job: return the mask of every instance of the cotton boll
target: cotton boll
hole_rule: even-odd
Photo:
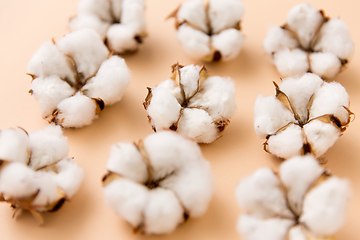
[[[11,198],[18,198],[27,197],[32,195],[36,193],[38,189],[38,185],[36,183],[33,179],[34,171],[32,170],[22,163],[15,162],[8,165],[1,169],[0,180],[0,193],[5,194],[3,195],[8,196]]]
[[[225,61],[233,59],[238,55],[241,49],[241,47],[244,41],[244,36],[242,32],[233,28],[231,28],[226,30],[222,31],[218,34],[214,35],[212,35],[211,39],[211,43],[213,47],[219,51],[223,60]]]
[[[123,0],[110,0],[110,1],[111,8],[110,8],[113,18],[114,16],[115,21],[120,19],[122,11]]]
[[[117,56],[113,56],[106,60],[101,64],[100,68],[95,77],[91,78],[81,90],[89,97],[94,98],[99,98],[103,100],[106,105],[111,105],[118,101],[120,101],[130,81],[131,74],[126,64],[124,59]]]
[[[210,20],[210,25],[213,33],[218,33],[223,30],[229,28],[233,28],[238,26],[240,21],[243,16],[244,12],[244,6],[242,2],[238,0],[210,0],[209,5],[208,16]]]
[[[341,130],[331,124],[322,122],[323,121],[317,120],[313,120],[304,126],[303,130],[306,135],[308,143],[310,144],[312,152],[313,153],[315,157],[319,157],[325,153],[330,147],[334,145],[336,141],[341,135]]]
[[[69,151],[68,143],[67,142],[67,137],[62,136],[62,131],[60,126],[53,125],[49,125],[49,126],[43,129],[34,132],[29,134],[29,137],[31,149],[31,156],[30,167],[35,170],[54,163],[64,158],[68,155]]]
[[[339,58],[335,55],[329,52],[321,53],[323,52],[320,52],[316,53],[311,53],[309,56],[310,66],[311,72],[312,72],[326,79],[332,79],[340,72],[341,68],[341,62]]]
[[[109,158],[107,162],[107,170],[118,174],[139,183],[144,183],[148,180],[148,175],[146,166],[143,161],[143,157],[138,150],[133,144],[127,143],[119,143],[112,145]]]
[[[292,219],[294,217],[292,213],[287,206],[285,195],[281,186],[281,184],[277,177],[272,170],[267,168],[263,168],[258,170],[252,175],[243,179],[238,185],[236,189],[236,194],[237,200],[240,206],[243,210],[247,211],[257,217],[268,218],[280,216],[280,217]]]
[[[354,44],[351,38],[348,26],[342,20],[338,19],[331,19],[323,25],[320,31],[316,42],[313,48],[315,52],[316,51],[320,51],[333,53],[341,59],[348,60],[351,58],[354,52]]]
[[[327,114],[332,114],[339,119],[342,125],[348,124],[349,118],[349,112],[343,107],[349,107],[349,96],[345,88],[341,84],[334,82],[330,83],[326,83],[315,93],[313,101],[310,110],[310,118],[315,118]]]
[[[101,37],[92,29],[86,28],[71,32],[63,37],[57,42],[57,46],[60,51],[73,58],[76,64],[77,71],[79,74],[80,80],[83,81],[89,77],[93,76],[98,70],[102,62],[107,59],[109,52],[107,48],[102,41]]]
[[[193,29],[193,28],[186,24],[182,24],[178,29],[176,36],[182,45],[186,53],[192,57],[196,59],[200,59],[205,57],[211,54],[210,43],[210,36],[205,33],[198,30]]]
[[[91,124],[93,120],[97,118],[96,111],[97,107],[95,101],[91,99],[84,95],[79,93],[69,98],[65,99],[58,104],[58,114],[54,117],[56,117],[56,122],[62,126],[67,128],[68,127],[74,127],[74,128],[86,126]]]
[[[289,230],[288,239],[289,240],[308,240],[308,239],[301,225],[296,225],[298,226],[293,227]]]
[[[83,14],[79,14],[75,17],[72,18],[69,23],[69,28],[73,31],[85,28],[91,28],[95,30],[104,41],[106,37],[107,28],[108,29],[110,25],[109,21],[108,23],[100,19],[97,15],[84,13]]]
[[[38,103],[43,118],[47,118],[53,113],[57,106],[60,101],[71,96],[77,91],[71,87],[67,82],[62,80],[56,75],[52,75],[45,78],[41,77],[34,79],[31,84],[31,90],[32,94]]]
[[[146,109],[151,119],[151,122],[154,128],[157,130],[169,129],[172,125],[177,123],[180,115],[181,105],[177,101],[175,97],[164,88],[158,88],[156,87],[151,90],[152,92],[152,96],[150,104]]]
[[[237,224],[237,229],[240,234],[244,240],[285,240],[287,235],[288,229],[295,223],[291,220],[287,219],[274,218],[264,219],[258,218],[248,214],[242,214],[239,218]]]
[[[145,29],[145,9],[144,4],[145,4],[144,0],[122,0],[122,8],[121,21],[120,19],[121,24],[135,24],[137,25],[138,31],[144,31]]]
[[[300,49],[292,49],[285,48],[278,50],[273,56],[273,61],[277,68],[277,69],[281,75],[285,77],[292,76],[299,74],[302,74],[307,72],[309,68],[308,58],[306,52]]]
[[[111,207],[115,212],[115,213],[123,218],[128,222],[135,228],[144,222],[143,215],[143,211],[149,200],[149,192],[148,188],[142,185],[135,183],[127,179],[123,178],[121,179],[117,179],[105,186],[103,191],[104,193],[105,203]]]
[[[145,226],[144,230],[146,233],[157,234],[164,234],[172,232],[178,225],[184,221],[183,209],[178,199],[175,194],[171,191],[159,188],[155,188],[149,192],[149,198],[146,206],[144,210]]]
[[[296,156],[292,158],[287,160],[280,165],[279,172],[281,180],[287,190],[287,195],[289,206],[298,216],[301,214],[304,196],[309,189],[314,183],[322,174],[324,170],[318,163],[314,157],[310,155],[304,156]]]
[[[80,13],[92,14],[97,16],[104,21],[113,21],[110,11],[111,6],[110,1],[106,0],[83,0],[81,2],[80,0],[77,10]]]
[[[181,4],[181,5],[177,12],[177,18],[179,23],[187,22],[205,33],[208,33],[207,19],[207,15],[206,13],[204,4],[202,0],[193,0],[191,1],[187,1]]]
[[[185,66],[180,69],[180,84],[184,91],[185,97],[187,99],[191,97],[197,92],[199,84],[199,80],[201,68],[199,65],[187,65],[189,66]]]
[[[30,156],[30,144],[29,139],[25,131],[19,128],[15,129],[9,129],[2,129],[0,132],[0,160],[4,161],[13,162],[17,162],[25,164],[28,164]]]
[[[69,158],[64,158],[56,164],[56,165],[58,172],[53,178],[53,180],[59,188],[61,188],[65,193],[68,198],[70,198],[76,193],[79,188],[83,178],[84,174],[84,173],[83,169],[79,167],[73,159]]]
[[[264,138],[270,134],[274,134],[277,130],[284,126],[289,122],[295,122],[294,115],[287,109],[283,103],[278,100],[275,96],[266,97],[266,98],[259,94],[255,102],[254,111],[254,126],[255,132],[259,138]]]
[[[182,111],[180,120],[178,124],[177,132],[192,139],[194,139],[199,143],[211,143],[219,137],[219,131],[214,121],[207,112],[201,109],[193,108],[186,108]]]
[[[48,77],[52,75],[56,75],[60,78],[65,79],[74,84],[76,83],[75,74],[75,69],[71,60],[57,49],[56,45],[49,41],[45,41],[33,55],[30,60],[27,66],[27,72],[37,77],[41,77],[43,78]]]
[[[286,29],[282,28],[279,26],[275,26],[271,28],[270,28],[265,38],[263,43],[265,51],[269,54],[272,54],[279,50],[283,48],[287,48],[291,49],[296,48],[300,45],[299,44],[293,33]]]
[[[108,45],[110,49],[111,49],[117,53],[122,53],[128,51],[133,51],[137,50],[139,44],[136,40],[135,38],[137,34],[137,29],[136,25],[132,24],[122,25],[124,24],[114,24],[109,27],[107,34]]]
[[[299,126],[294,124],[290,124],[287,128],[279,132],[275,135],[270,136],[267,142],[267,150],[273,154],[277,156],[282,158],[287,159],[296,155],[301,155],[303,148],[304,139],[302,130]]]
[[[198,93],[189,101],[188,107],[200,108],[208,112],[210,116],[214,119],[218,119],[223,117],[228,119],[233,116],[236,109],[235,94],[235,85],[233,81],[229,78],[224,78],[217,76],[213,76],[207,78],[200,86]]]
[[[345,220],[345,215],[349,198],[351,194],[351,189],[347,180],[342,180],[336,177],[332,177],[327,180],[316,187],[309,192],[304,200],[303,213],[300,218],[300,222],[304,224],[315,234],[319,236],[331,236],[341,228]]]
[[[307,3],[302,3],[293,7],[289,12],[287,18],[287,22],[291,30],[295,31],[299,38],[301,46],[305,49],[309,49],[311,41],[324,21],[324,18],[320,11],[317,10]]]
[[[287,95],[295,112],[299,115],[301,123],[305,123],[308,119],[308,107],[310,99],[315,92],[322,86],[323,80],[318,76],[314,74],[308,73],[301,76],[291,77],[283,79],[279,86],[282,91]]]

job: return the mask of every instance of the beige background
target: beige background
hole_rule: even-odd
[[[170,235],[147,237],[133,234],[131,228],[105,205],[100,180],[105,171],[105,165],[111,144],[120,141],[135,141],[143,138],[152,132],[142,105],[147,92],[146,87],[155,85],[169,77],[171,73],[170,66],[178,61],[184,65],[197,62],[186,55],[175,38],[174,21],[165,19],[169,13],[179,5],[180,0],[147,0],[147,10],[146,14],[149,35],[139,52],[124,57],[132,73],[131,83],[122,101],[105,109],[93,125],[81,129],[65,130],[64,134],[69,138],[70,154],[85,171],[85,177],[79,192],[57,212],[44,214],[45,225],[39,227],[30,214],[26,213],[15,220],[11,218],[12,211],[7,204],[0,204],[0,239],[146,239],[241,239],[234,228],[240,211],[234,196],[234,189],[240,179],[251,174],[258,168],[267,166],[276,168],[280,163],[262,150],[263,139],[258,139],[253,130],[253,106],[257,95],[261,93],[266,96],[274,94],[273,81],[279,81],[279,76],[262,47],[262,42],[269,26],[283,24],[289,9],[301,1],[291,0],[243,0],[246,10],[242,25],[246,38],[241,54],[233,61],[205,65],[212,75],[229,76],[236,82],[236,100],[238,108],[222,138],[211,144],[201,146],[205,158],[210,161],[216,180],[216,192],[207,213],[201,218],[193,219],[182,225]],[[31,132],[48,125],[41,117],[37,104],[28,93],[31,78],[25,75],[27,62],[43,41],[61,37],[68,32],[67,25],[69,17],[75,14],[78,0],[0,0],[0,128],[20,126]],[[356,119],[340,139],[324,156],[329,161],[326,166],[336,175],[350,179],[354,191],[345,225],[337,234],[338,240],[360,240],[359,222],[360,216],[360,161],[359,157],[360,127],[360,120]],[[328,16],[340,17],[349,25],[355,45],[359,48],[360,36],[359,28],[360,18],[359,10],[360,4],[357,0],[315,0],[310,3],[317,8],[323,8]],[[360,116],[360,50],[356,49],[355,55],[347,70],[336,78],[347,90],[351,98],[351,110]]]

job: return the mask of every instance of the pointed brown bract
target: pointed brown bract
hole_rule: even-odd
[[[104,175],[102,179],[102,184],[104,188],[106,186],[114,180],[123,178],[123,176],[119,174],[109,171],[108,173]]]
[[[143,103],[143,105],[145,109],[146,111],[147,109],[150,104],[152,97],[152,89],[149,87],[147,87],[148,93]]]

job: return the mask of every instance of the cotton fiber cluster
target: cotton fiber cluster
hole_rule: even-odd
[[[354,53],[354,45],[350,35],[348,26],[340,19],[330,19],[324,16],[323,11],[318,11],[307,3],[302,3],[293,7],[289,12],[287,18],[287,23],[281,27],[279,26],[272,27],[269,31],[264,41],[264,47],[267,53],[271,55],[273,62],[282,76],[286,77],[305,73],[310,71],[325,79],[332,79],[339,73],[348,62]]]
[[[36,131],[29,134],[24,130],[20,128],[12,129],[4,129],[0,131],[0,200],[9,203],[16,211],[21,210],[28,210],[42,224],[41,212],[50,212],[58,210],[64,202],[70,199],[77,191],[81,183],[83,176],[83,171],[72,158],[67,157],[69,151],[67,142],[67,138],[62,135],[62,131],[60,126],[51,125],[41,130]]]
[[[312,153],[316,158],[325,153],[336,141],[346,129],[353,114],[349,109],[349,97],[345,89],[341,84],[334,82],[329,83],[324,81],[318,76],[312,73],[308,73],[301,76],[291,77],[283,79],[279,86],[275,82],[276,92],[276,96],[264,97],[260,94],[255,102],[254,113],[254,126],[256,134],[261,138],[267,138],[264,146],[265,150],[281,158],[286,159],[299,154]]]
[[[209,164],[203,157],[199,146],[194,142],[172,131],[163,131],[150,135],[138,144],[122,143],[115,144],[111,147],[110,156],[107,163],[108,172],[103,179],[105,201],[114,211],[118,215],[127,221],[137,232],[145,234],[166,234],[172,232],[180,224],[188,219],[202,216],[206,211],[213,194],[213,178]]]
[[[99,36],[93,29],[81,29],[70,33],[61,38],[58,42],[50,41],[44,42],[31,58],[28,64],[28,72],[33,78],[30,92],[38,102],[43,118],[67,128],[70,127],[82,127],[91,124],[105,106],[113,104],[121,99],[130,80],[130,72],[123,58],[111,55]]]
[[[207,71],[204,66],[194,65],[182,66],[176,63],[173,67],[173,76],[169,79],[150,89],[148,95],[145,100],[144,106],[148,113],[148,117],[152,126],[155,131],[166,130],[170,129],[175,131],[200,143],[210,143],[217,139],[228,124],[230,118],[233,114],[236,108],[235,97],[235,88],[234,84],[230,78],[224,78],[217,76],[213,76],[209,77]]]
[[[71,30],[76,30],[86,28],[92,28],[97,32],[106,43],[110,50],[116,53],[122,53],[136,51],[146,35],[145,16],[145,0],[81,0],[77,9],[78,15],[70,20],[69,26]]]
[[[318,164],[316,159],[310,155],[304,156],[296,156],[286,161],[281,165],[278,173],[274,173],[271,169],[265,168],[259,169],[252,175],[243,179],[239,184],[236,190],[236,196],[239,204],[244,212],[238,219],[237,228],[243,240],[334,240],[334,235],[341,227],[344,223],[348,201],[351,195],[350,185],[348,181],[330,175]]]
[[[171,17],[176,17],[177,38],[187,54],[196,59],[201,59],[210,62],[210,61],[229,60],[234,59],[239,53],[244,40],[244,36],[240,27],[240,22],[244,13],[244,8],[243,3],[238,0],[211,0],[205,5],[202,0],[191,0],[183,3]]]

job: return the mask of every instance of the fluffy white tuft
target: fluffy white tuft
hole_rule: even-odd
[[[276,66],[278,71],[282,76],[287,77],[305,73],[308,71],[309,67],[308,59],[307,54],[306,52],[300,49],[296,48],[295,49],[283,48],[274,53],[273,57],[273,61]]]
[[[238,55],[240,51],[244,41],[244,36],[242,32],[236,29],[232,28],[221,31],[219,34],[213,35],[212,34],[211,42],[212,46],[219,51],[223,60],[226,61],[233,59]]]
[[[263,43],[265,51],[269,54],[272,54],[281,49],[286,48],[287,48],[291,49],[296,48],[300,45],[299,44],[297,40],[291,31],[285,29],[280,27],[281,26],[274,26],[268,30],[268,32],[265,38]]]
[[[28,138],[27,133],[20,128],[14,129],[8,128],[10,129],[2,129],[0,132],[0,160],[4,161],[13,162],[17,162],[25,164],[28,164],[30,157],[30,142]]]

